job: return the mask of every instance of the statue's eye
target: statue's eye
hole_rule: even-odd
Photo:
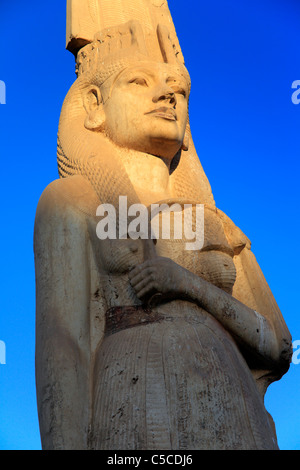
[[[173,89],[174,93],[179,94],[180,94],[185,97],[187,96],[187,91],[185,87],[178,80],[169,78],[171,79],[168,80],[168,85]]]
[[[185,89],[181,88],[178,90],[178,93],[183,95],[185,98],[187,95],[187,93]]]
[[[135,78],[129,81],[129,83],[133,83],[138,85],[148,87],[147,81],[144,78],[140,77],[135,77]]]
[[[180,94],[184,96],[185,98],[187,94],[185,89],[181,87],[174,86],[172,87],[174,91],[176,94]]]

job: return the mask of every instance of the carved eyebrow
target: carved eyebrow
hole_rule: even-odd
[[[153,80],[154,75],[149,69],[145,70],[145,69],[141,67],[140,69],[135,67],[126,67],[117,74],[111,84],[110,87],[107,100],[108,99],[110,99],[113,88],[117,81],[125,75],[125,78],[127,73],[127,78],[128,80],[131,73],[131,78],[134,77],[134,73],[136,75],[139,73],[151,74]]]
[[[117,81],[124,78],[128,80],[136,78],[140,75],[139,74],[143,75],[150,79],[155,80],[155,71],[153,71],[149,68],[141,67],[127,67],[121,71],[114,79],[109,92],[109,98],[111,95],[112,89]],[[183,90],[185,96],[187,96],[189,92],[188,91],[188,86],[185,81],[181,76],[176,77],[173,75],[166,78],[166,82],[170,85],[173,84],[173,87],[176,83],[176,87]]]
[[[153,72],[149,69],[140,68],[133,68],[131,69],[126,69],[121,72],[116,79],[117,81],[119,78],[123,78],[123,74],[125,77],[126,78],[135,78],[133,77],[140,75],[138,74],[145,75],[153,79],[156,77],[155,76]]]
[[[173,77],[169,77],[167,80],[167,84],[173,89],[175,93],[179,93],[187,97],[189,93],[189,89],[187,84],[186,83],[181,77],[178,79],[177,79]]]
[[[172,83],[177,85],[182,88],[187,89],[188,87],[186,83],[181,77],[177,78],[173,77],[168,77],[167,82],[169,85],[172,81]]]

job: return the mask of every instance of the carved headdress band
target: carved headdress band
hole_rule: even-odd
[[[182,61],[178,59],[179,52],[177,51],[176,46],[172,41],[167,26],[159,24],[156,31],[153,31],[151,35],[151,49],[147,46],[142,26],[138,21],[134,20],[118,26],[109,28],[96,34],[92,43],[85,46],[78,52],[76,60],[76,72],[79,78],[87,72],[96,77],[99,84],[103,83],[110,77],[119,71],[129,66],[132,62],[143,61],[149,61],[165,63],[172,65],[176,69],[179,74],[183,75],[190,88],[190,78],[187,70]]]

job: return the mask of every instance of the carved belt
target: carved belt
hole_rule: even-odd
[[[122,306],[118,307],[113,307],[106,311],[106,323],[105,336],[109,336],[120,331],[138,326],[161,321],[164,317],[164,316],[144,306]]]

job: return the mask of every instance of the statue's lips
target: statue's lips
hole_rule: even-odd
[[[160,107],[144,114],[147,115],[153,115],[156,117],[157,117],[173,121],[176,121],[177,119],[176,111],[172,108],[165,107]]]

